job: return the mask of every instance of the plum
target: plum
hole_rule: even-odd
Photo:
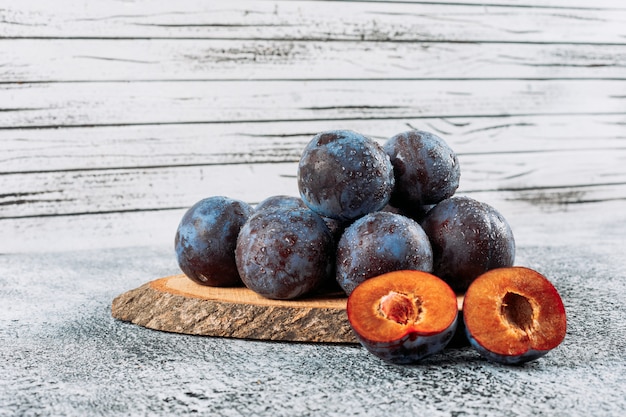
[[[319,133],[304,148],[299,163],[297,173],[298,186],[301,198],[312,210],[322,216],[345,221],[352,221],[368,213],[382,209],[389,201],[394,185],[393,169],[389,158],[378,143],[356,132],[345,130],[336,130]]]
[[[443,139],[433,133],[417,130],[412,130],[395,135],[382,146],[389,157],[394,169],[395,185],[390,201],[391,205],[399,208],[406,212],[423,211],[422,206],[435,204],[454,195],[459,185],[460,175],[460,166],[456,154]]]
[[[381,211],[368,214],[357,220],[346,228],[338,243],[336,258],[336,280],[344,291],[349,295],[357,285],[370,278],[388,272],[405,269],[431,272],[433,265],[433,256],[431,247],[427,236],[418,223],[404,216],[389,212]]]
[[[294,208],[276,207],[272,209],[258,211],[251,216],[241,229],[235,251],[236,264],[243,283],[250,289],[266,298],[277,299],[291,299],[303,296],[313,291],[330,279],[333,266],[334,243],[330,232],[323,219],[309,208]]]
[[[450,287],[441,279],[427,272],[411,270],[400,270],[374,277],[358,285],[350,295],[347,302],[347,314],[349,322],[358,340],[369,352],[386,361],[398,364],[408,364],[417,362],[444,349],[454,335],[458,320],[458,308],[457,297]]]
[[[453,196],[441,202],[430,210],[421,224],[431,243],[433,254],[433,273],[443,279],[457,292],[464,292],[475,278],[487,271],[495,268],[512,266],[515,258],[515,243],[513,233],[506,219],[492,206],[465,196]]]
[[[539,358],[558,346],[563,340],[566,334],[567,321],[563,303],[556,289],[549,280],[538,272],[526,267],[508,267],[490,270],[474,280],[466,292],[463,304],[463,316],[466,334],[471,344],[482,356],[491,361],[506,364],[519,364]]]
[[[233,286],[242,285],[236,266],[234,253],[239,232],[241,228],[253,211],[250,205],[241,201],[222,196],[215,196],[201,200],[188,209],[182,218],[178,226],[175,238],[175,249],[179,266],[185,275],[198,284],[213,286]]]

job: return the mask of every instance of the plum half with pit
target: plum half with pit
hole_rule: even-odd
[[[443,139],[433,133],[417,130],[412,130],[395,135],[382,146],[389,157],[394,169],[395,185],[391,198],[390,204],[401,209],[406,212],[423,211],[423,206],[435,204],[454,195],[459,185],[460,175],[460,166],[456,154]]]
[[[356,132],[345,130],[336,130],[319,133],[307,144],[302,153],[297,170],[297,179],[299,191],[302,199],[312,210],[322,216],[345,221],[351,221],[371,212],[380,210],[388,203],[394,186],[393,168],[388,156],[377,142]]]
[[[185,275],[195,282],[202,285],[222,287],[229,286],[238,286],[243,285],[237,270],[234,253],[239,232],[241,228],[253,211],[250,205],[242,201],[223,196],[215,196],[201,200],[188,209],[182,218],[178,226],[175,238],[175,248],[178,264]]]
[[[515,240],[511,229],[505,218],[494,207],[466,196],[453,196],[441,202],[430,210],[421,224],[431,243],[433,254],[433,273],[443,279],[457,292],[464,292],[475,278],[487,271],[495,268],[512,266],[515,258]]]
[[[332,278],[334,246],[332,235],[323,219],[308,208],[292,208],[277,207],[254,213],[242,227],[237,242],[235,253],[236,264],[243,283],[250,289],[258,294],[270,299],[291,299],[303,296],[313,291]]]
[[[441,279],[427,272],[411,270],[400,270],[374,277],[357,286],[348,298],[347,305],[348,320],[358,340],[369,352],[386,361],[398,364],[408,364],[417,362],[444,349],[454,335],[458,319],[458,310],[457,297],[450,287]]]
[[[463,306],[463,314],[466,334],[471,344],[482,356],[491,361],[506,364],[520,364],[539,358],[558,346],[565,337],[567,324],[565,309],[559,293],[551,282],[537,271],[524,267],[497,268],[482,274],[471,284],[465,295]]]
[[[357,285],[372,277],[396,270],[419,270],[431,272],[433,265],[433,256],[431,246],[427,236],[418,223],[402,215],[384,211],[367,214],[346,228],[338,243],[336,258],[336,280],[344,291],[349,295]]]

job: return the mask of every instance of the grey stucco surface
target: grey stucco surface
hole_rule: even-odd
[[[113,297],[157,277],[179,272],[169,248],[156,247],[75,252],[0,256],[0,416],[174,415],[273,416],[427,415],[432,416],[623,416],[626,412],[626,271],[626,259],[619,247],[585,250],[568,247],[519,247],[516,264],[535,268],[549,277],[561,293],[568,315],[568,334],[562,345],[539,360],[519,367],[490,364],[468,347],[449,349],[414,366],[397,366],[384,363],[357,345],[295,344],[190,336],[159,332],[115,320],[109,313]]]

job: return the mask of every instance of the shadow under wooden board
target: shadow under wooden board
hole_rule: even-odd
[[[263,297],[244,287],[210,287],[197,284],[181,274],[153,280],[120,295],[112,301],[112,317],[155,330],[194,335],[295,342],[336,343],[358,343],[349,324],[346,312],[347,296],[331,293],[295,300],[274,300]],[[463,299],[459,295],[458,302],[460,308]]]

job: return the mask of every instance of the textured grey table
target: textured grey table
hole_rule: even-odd
[[[563,296],[569,319],[568,335],[562,345],[545,357],[521,367],[494,365],[483,360],[469,347],[448,350],[415,366],[396,366],[382,362],[357,345],[292,344],[178,335],[154,331],[114,320],[110,315],[111,298],[148,280],[177,271],[170,248],[145,247],[37,255],[7,255],[0,257],[0,342],[0,416],[69,415],[150,415],[293,416],[321,415],[328,416],[364,415],[499,416],[621,416],[626,408],[626,327],[625,323],[626,259],[619,247],[612,251],[570,247],[520,247],[518,261],[546,272]]]

